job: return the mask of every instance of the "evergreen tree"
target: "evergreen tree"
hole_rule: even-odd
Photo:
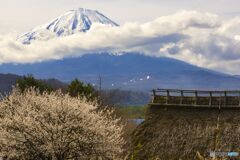
[[[50,92],[53,91],[52,87],[45,83],[41,81],[36,79],[31,75],[26,75],[28,76],[24,76],[21,80],[20,78],[17,82],[17,85],[21,92],[23,92],[30,88],[34,88],[38,90],[39,90],[40,93],[44,93],[42,92],[46,91]]]
[[[76,79],[72,81],[68,87],[68,91],[71,96],[74,97],[80,96],[81,97],[85,97],[88,101],[92,101],[96,99],[97,99],[98,95],[97,91],[95,89],[92,85],[88,84],[85,84],[77,79]]]

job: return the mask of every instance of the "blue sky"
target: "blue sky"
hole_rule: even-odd
[[[130,21],[146,22],[154,19],[161,16],[171,14],[176,12],[180,10],[195,10],[203,12],[209,12],[217,14],[223,17],[231,17],[235,16],[240,15],[240,0],[166,0],[99,0],[0,0],[0,16],[0,25],[0,33],[6,33],[12,31],[23,32],[28,30],[31,28],[43,23],[47,22],[53,18],[71,9],[75,9],[80,7],[85,8],[94,9],[98,10],[115,21],[121,24]]]

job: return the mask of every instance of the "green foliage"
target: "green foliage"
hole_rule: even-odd
[[[138,143],[134,150],[133,154],[131,156],[131,160],[135,160],[138,159],[137,156],[139,152],[142,148],[143,147],[141,143]]]
[[[47,84],[41,81],[36,79],[31,75],[26,75],[28,76],[25,76],[21,79],[17,80],[17,85],[19,88],[21,92],[23,92],[30,88],[34,88],[38,90],[39,90],[40,93],[44,93],[42,92],[46,91],[50,92],[53,91],[53,88]]]
[[[73,97],[78,97],[76,96],[85,97],[88,101],[92,101],[94,100],[98,97],[98,93],[97,92],[94,88],[94,87],[89,84],[85,84],[77,79],[76,79],[72,81],[68,87],[68,93]]]
[[[145,106],[130,106],[126,107],[119,107],[117,108],[120,113],[125,116],[127,117],[125,118],[132,119],[144,119],[145,117],[145,113],[147,109],[147,107]]]

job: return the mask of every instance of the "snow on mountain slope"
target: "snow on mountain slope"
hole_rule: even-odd
[[[0,68],[0,73],[9,73],[21,75],[33,74],[35,76],[40,79],[56,78],[65,82],[69,82],[74,79],[77,78],[84,82],[95,85],[99,85],[99,74],[102,78],[102,89],[121,89],[148,92],[155,88],[189,89],[210,90],[235,90],[240,89],[240,78],[206,69],[195,66],[178,60],[161,57],[153,57],[131,52],[116,56],[108,53],[97,54],[86,54],[80,57],[73,57],[60,60],[48,61],[30,64],[3,64]]]
[[[76,10],[71,10],[53,20],[49,23],[39,26],[28,32],[18,37],[17,40],[25,44],[29,44],[34,40],[48,40],[55,37],[61,37],[70,35],[81,32],[85,32],[89,30],[91,27],[93,23],[98,23],[106,25],[114,26],[118,26],[118,24],[117,24],[102,14],[97,11],[86,9],[80,8]]]

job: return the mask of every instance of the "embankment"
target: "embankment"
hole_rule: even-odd
[[[239,151],[240,147],[240,108],[223,108],[219,110],[219,108],[172,106],[163,106],[149,106],[146,115],[146,120],[141,124],[137,128],[132,135],[132,150],[130,154],[129,159],[143,160],[154,159],[168,160],[175,159],[190,160],[197,159],[201,157],[209,158],[209,151]]]

